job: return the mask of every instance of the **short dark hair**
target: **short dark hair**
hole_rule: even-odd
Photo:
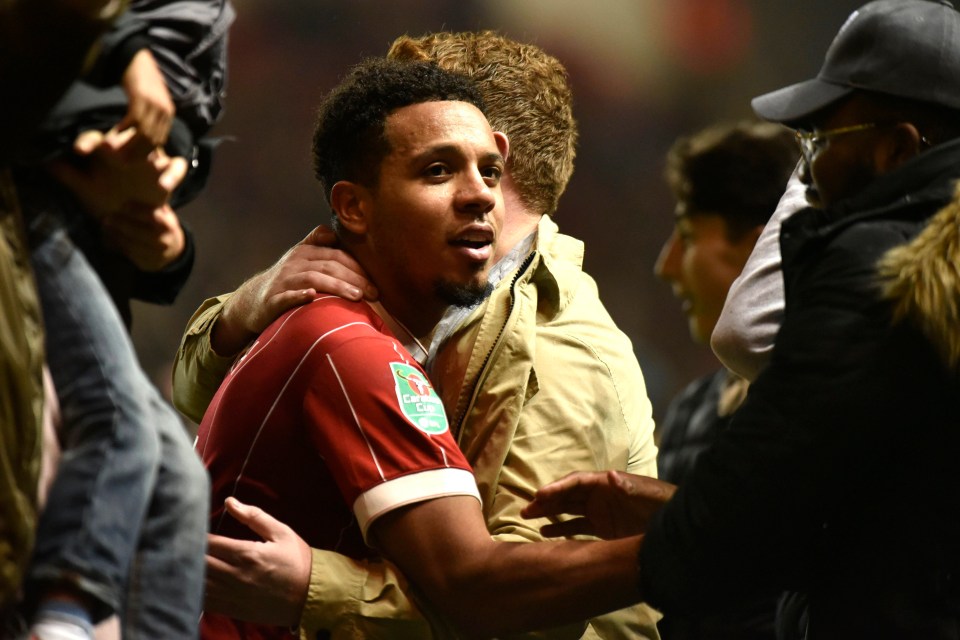
[[[488,30],[475,32],[439,32],[419,37],[401,36],[394,41],[387,55],[398,60],[430,60],[445,68],[468,75],[478,83],[488,107],[487,117],[494,129],[505,133],[510,140],[509,170],[522,202],[536,214],[553,214],[573,172],[578,131],[572,110],[573,99],[566,70],[559,60],[534,45],[516,41]]]
[[[718,124],[677,140],[668,152],[666,166],[666,179],[686,215],[715,214],[725,219],[729,239],[737,240],[754,227],[765,225],[774,211],[789,178],[799,159],[799,149],[792,131],[781,125],[756,121],[745,121],[732,124]]]
[[[427,62],[403,62],[379,58],[369,58],[355,66],[341,83],[328,94],[318,109],[313,139],[313,157],[315,174],[329,203],[332,186],[342,179],[370,186],[378,183],[380,162],[391,150],[385,134],[385,123],[388,116],[396,110],[410,105],[434,101],[460,101],[469,103],[484,111],[484,103],[474,82],[466,76],[441,69],[436,64]]]

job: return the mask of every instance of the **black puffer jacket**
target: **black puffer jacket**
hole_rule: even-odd
[[[664,610],[697,613],[716,609],[735,597],[764,588],[792,589],[808,596],[811,638],[959,638],[960,630],[960,410],[957,303],[960,298],[957,245],[960,204],[949,205],[960,170],[960,140],[938,146],[878,180],[834,210],[802,210],[784,224],[781,238],[787,309],[770,364],[752,386],[747,399],[725,431],[652,524],[641,554],[641,583],[650,602]]]

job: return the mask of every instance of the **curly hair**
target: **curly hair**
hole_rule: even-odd
[[[484,101],[475,83],[466,76],[445,70],[430,62],[412,63],[380,58],[370,58],[353,67],[345,79],[327,95],[318,109],[313,138],[313,156],[314,172],[329,203],[331,189],[339,180],[347,180],[370,186],[378,184],[380,162],[391,150],[385,131],[386,118],[396,110],[410,105],[434,101],[460,101],[469,103],[484,111]]]
[[[744,121],[739,123],[714,125],[689,136],[678,139],[668,152],[665,173],[668,184],[687,215],[702,213],[718,214],[725,219],[729,238],[735,241],[752,228],[765,225],[776,208],[790,175],[799,160],[799,149],[792,131],[779,124],[754,121]]]
[[[560,62],[534,45],[518,43],[492,31],[454,33],[440,32],[419,37],[401,36],[394,41],[387,56],[394,59],[432,61],[444,68],[467,75],[478,83],[487,106],[486,114],[493,128],[506,134],[510,141],[508,168],[524,205],[538,213],[553,214],[573,171],[578,131],[572,111],[572,93],[567,80],[567,72]]]

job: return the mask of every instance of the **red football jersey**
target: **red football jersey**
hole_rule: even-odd
[[[200,426],[196,447],[210,473],[212,484],[211,532],[242,539],[257,539],[253,533],[225,514],[224,499],[230,496],[260,507],[292,528],[313,547],[334,550],[357,559],[373,553],[362,541],[371,523],[383,513],[410,503],[450,495],[479,495],[470,468],[450,434],[442,403],[419,366],[369,305],[324,295],[305,306],[294,309],[275,321],[231,371],[212,401]],[[203,638],[290,637],[285,629],[260,628],[205,613],[201,627]]]

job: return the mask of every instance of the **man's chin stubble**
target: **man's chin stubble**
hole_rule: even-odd
[[[434,286],[435,294],[442,300],[449,305],[460,308],[468,308],[476,305],[488,297],[493,291],[492,285],[486,280],[481,283],[459,284],[444,280],[438,280]]]

